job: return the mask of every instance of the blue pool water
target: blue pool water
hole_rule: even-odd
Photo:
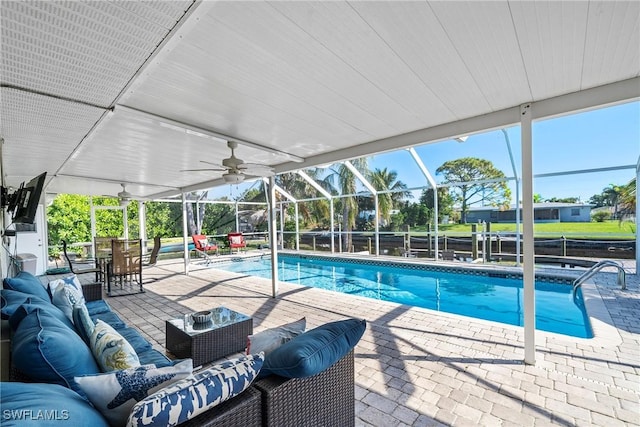
[[[346,261],[325,260],[314,257],[279,255],[278,278],[282,281],[387,301],[515,325],[523,326],[523,288],[521,279],[407,268],[396,265],[364,264]],[[536,281],[536,329],[584,338],[594,337],[584,308],[576,304],[572,296],[572,287],[568,284]],[[270,258],[264,257],[216,264],[214,268],[266,278],[271,278]]]

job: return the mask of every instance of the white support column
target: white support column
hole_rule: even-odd
[[[334,229],[335,225],[334,218],[334,203],[333,198],[329,198],[330,204],[330,228],[331,250],[331,254],[335,253],[335,233]]]
[[[295,241],[296,251],[300,251],[299,244],[300,240],[299,227],[299,208],[297,200],[294,204],[295,210]]]
[[[236,232],[240,232],[239,221],[239,216],[238,203],[236,200],[235,207],[235,230]]]
[[[142,243],[142,253],[145,254],[147,253],[147,244],[146,221],[146,204],[142,201],[138,201],[138,209],[139,231],[139,237]]]
[[[524,305],[524,363],[531,365],[535,365],[535,274],[534,221],[533,198],[533,172],[532,113],[530,104],[523,104],[521,108],[521,133],[523,204],[523,271]]]
[[[640,178],[640,155],[636,167],[636,208],[635,212],[636,224],[636,275],[640,277],[640,213],[640,192],[639,188]]]
[[[126,205],[121,208],[123,217],[124,237],[124,239],[129,239],[128,220],[128,205]]]
[[[278,294],[278,264],[277,243],[276,232],[277,228],[276,221],[276,200],[275,179],[272,175],[269,179],[269,221],[270,225],[269,229],[270,235],[271,259],[272,281],[272,297],[275,298]]]
[[[186,197],[186,193],[183,192],[181,195],[182,199],[182,206],[183,228],[183,239],[184,261],[184,271],[185,275],[189,275],[189,243],[187,239],[188,233],[188,224],[186,203],[187,203]]]
[[[377,193],[374,193],[374,201],[375,211],[376,213],[374,222],[375,230],[375,255],[378,256],[380,255],[380,251],[379,228],[379,198]]]
[[[91,237],[93,243],[97,231],[96,228],[95,207],[93,204],[93,197],[91,196],[89,197],[90,211],[91,233]],[[94,253],[93,256],[95,257],[98,255]],[[95,250],[95,248],[92,249]]]
[[[515,213],[516,217],[516,266],[520,266],[521,250],[521,240],[520,225],[521,221],[520,216],[520,180],[517,173],[517,170],[513,156],[510,142],[509,137],[505,129],[500,129],[503,133],[506,142],[514,176],[515,180],[516,190],[516,204],[515,202],[516,209]]]

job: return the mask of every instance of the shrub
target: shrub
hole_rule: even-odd
[[[601,210],[603,211],[599,211],[592,213],[591,217],[592,221],[599,222],[603,222],[611,218],[611,213],[607,211]]]

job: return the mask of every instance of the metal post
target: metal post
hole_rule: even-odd
[[[187,238],[188,232],[188,228],[187,211],[186,204],[187,202],[185,193],[182,193],[181,196],[182,200],[183,234],[183,247],[184,255],[183,253],[184,267],[184,271],[185,275],[189,275],[189,251]]]
[[[146,221],[146,206],[144,202],[138,200],[138,208],[139,230],[139,238],[141,239],[142,247],[142,253],[145,254],[147,253],[147,244]]]
[[[563,235],[561,236],[562,242],[561,248],[562,252],[561,255],[564,257],[568,256],[567,255],[566,237]]]
[[[235,207],[235,231],[240,233],[239,224],[238,202],[236,200]]]
[[[485,222],[486,232],[486,248],[487,252],[486,261],[491,261],[492,255],[492,250],[491,231],[491,227],[490,222],[486,223]]]
[[[472,260],[476,260],[478,257],[478,245],[477,228],[477,224],[471,224],[471,242]]]
[[[300,241],[299,228],[299,212],[298,201],[294,202],[295,218],[295,245],[296,251],[299,251],[300,249],[299,245]]]
[[[278,258],[277,251],[278,251],[276,235],[277,226],[276,221],[276,200],[275,179],[272,175],[269,179],[269,223],[271,224],[269,230],[270,234],[271,260],[272,286],[272,297],[275,298],[278,294],[278,272],[277,268],[278,264]]]
[[[334,205],[333,198],[332,198],[328,201],[330,201],[330,217],[331,215],[330,223],[330,227],[331,249],[331,254],[335,253],[335,233],[334,229],[335,225],[334,216]]]
[[[524,362],[531,365],[535,364],[535,275],[534,266],[535,258],[534,235],[533,186],[533,162],[531,104],[521,105],[521,134],[523,189],[523,252],[524,312]]]
[[[369,254],[371,254],[372,248],[372,244],[370,236],[368,239],[368,250]]]
[[[314,236],[316,235],[312,236],[312,249],[315,253],[316,249],[316,236]]]
[[[375,255],[379,257],[379,198],[377,193],[374,193],[375,213]]]

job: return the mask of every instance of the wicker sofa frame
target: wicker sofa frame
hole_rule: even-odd
[[[257,381],[241,394],[180,425],[187,427],[213,426],[224,427],[294,426],[299,427],[351,427],[355,425],[355,409],[354,350],[350,352],[328,369],[312,377],[291,379],[275,376],[270,376]],[[102,299],[102,283],[83,284],[83,293],[87,301]],[[17,372],[12,370],[12,381],[29,381]]]

